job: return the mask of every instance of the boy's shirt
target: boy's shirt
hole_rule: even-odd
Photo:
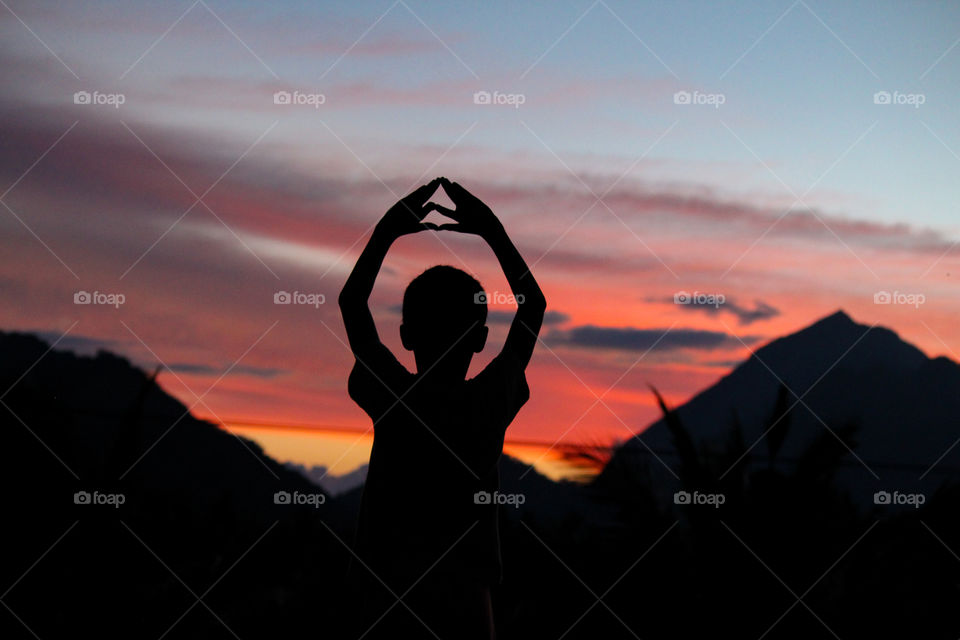
[[[498,461],[502,451],[505,431],[530,395],[523,367],[511,354],[501,352],[484,370],[472,379],[428,382],[409,372],[382,343],[371,357],[356,362],[348,381],[349,396],[373,419],[375,437],[361,503],[357,534],[357,554],[380,579],[410,584],[427,572],[449,570],[487,584],[499,581],[501,570],[496,505],[476,496],[480,491],[491,497],[499,488]]]

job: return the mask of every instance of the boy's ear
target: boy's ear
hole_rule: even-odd
[[[412,332],[408,326],[401,324],[399,328],[401,339],[402,344],[405,349],[409,351],[414,351],[414,342]]]
[[[488,327],[484,325],[473,330],[474,335],[470,337],[472,342],[471,347],[473,352],[478,353],[482,351],[485,345],[486,340],[488,336]]]

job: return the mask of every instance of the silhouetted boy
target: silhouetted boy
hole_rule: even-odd
[[[338,298],[349,341],[356,360],[348,381],[349,394],[373,421],[375,435],[357,529],[357,553],[362,565],[351,570],[365,575],[363,633],[410,634],[401,637],[493,638],[490,586],[501,579],[496,505],[487,499],[498,490],[498,464],[506,429],[529,396],[524,371],[532,355],[545,311],[545,297],[497,218],[487,206],[458,184],[439,177],[399,201],[382,217]],[[401,335],[403,346],[414,353],[417,373],[410,373],[380,341],[367,301],[390,244],[401,236],[429,229],[476,234],[488,243],[502,267],[519,307],[501,351],[477,377],[465,379],[473,354],[482,351],[487,337],[485,294],[479,282],[465,272],[448,266],[432,267],[410,282],[403,297]],[[457,207],[454,211],[426,200],[441,185]],[[457,222],[437,226],[422,220],[433,209]]]

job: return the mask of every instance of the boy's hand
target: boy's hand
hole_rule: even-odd
[[[440,178],[440,183],[449,197],[456,204],[456,209],[452,210],[434,203],[431,208],[456,221],[456,224],[442,224],[437,227],[438,230],[448,230],[474,234],[486,239],[490,238],[503,231],[503,227],[497,217],[487,205],[456,182],[452,182],[445,178]]]
[[[432,181],[418,188],[400,200],[387,211],[376,227],[376,231],[386,235],[391,239],[429,229],[437,230],[436,224],[422,222],[426,215],[435,208],[435,204],[426,205],[426,202],[440,184],[441,179],[437,178]]]

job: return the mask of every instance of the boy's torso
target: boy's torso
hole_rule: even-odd
[[[446,566],[473,574],[483,582],[496,581],[501,573],[497,529],[497,507],[477,497],[478,492],[494,493],[498,488],[497,464],[502,451],[505,429],[528,394],[524,379],[516,397],[504,397],[503,380],[496,379],[496,371],[485,372],[470,380],[428,384],[409,372],[394,370],[390,379],[355,370],[351,380],[352,395],[374,420],[375,438],[362,500],[357,536],[358,552],[381,571],[418,574],[443,557]],[[385,385],[392,393],[373,409],[373,401],[363,395],[383,393]],[[520,385],[508,384],[507,389]]]

